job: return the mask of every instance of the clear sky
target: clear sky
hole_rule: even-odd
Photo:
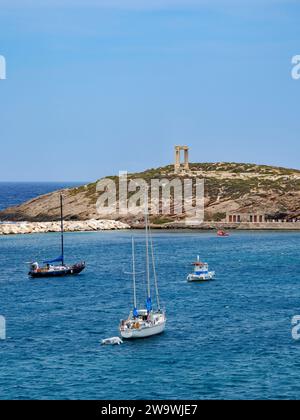
[[[0,55],[5,56],[7,64],[7,80],[0,80],[0,138],[1,152],[0,181],[90,181],[122,170],[135,171],[172,163],[174,144],[186,144],[191,146],[191,161],[227,161],[252,162],[300,168],[300,82],[291,78],[292,57],[300,52],[300,2],[288,0],[20,0],[0,0]]]

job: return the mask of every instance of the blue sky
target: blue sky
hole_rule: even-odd
[[[300,117],[300,82],[291,78],[291,57],[300,53],[300,5],[298,1],[280,0],[85,0],[0,0],[0,54],[7,58],[7,80],[0,82],[0,138],[1,150],[0,181],[90,181],[122,170],[135,171],[172,163],[174,144],[188,144],[191,148],[191,161],[227,161],[252,162],[300,168]]]

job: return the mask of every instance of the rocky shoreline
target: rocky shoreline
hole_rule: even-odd
[[[41,233],[60,232],[61,229],[60,222],[19,222],[17,223],[4,223],[0,224],[0,235],[34,234]],[[85,221],[64,221],[64,228],[65,232],[83,232],[98,231],[117,230],[121,230],[130,229],[129,225],[118,221],[112,220],[89,220]]]
[[[218,222],[205,222],[200,224],[196,224],[179,222],[173,222],[160,225],[151,225],[152,229],[175,230],[184,230],[188,229],[195,230],[217,230],[221,229],[226,230],[294,230],[300,230],[300,223],[293,223],[289,222],[281,223],[239,223],[233,224]],[[134,224],[131,226],[128,224],[114,220],[93,220],[81,221],[64,221],[64,228],[65,232],[91,232],[116,230],[139,229],[144,229],[144,224],[142,223],[138,225]],[[42,233],[51,233],[60,232],[61,229],[60,222],[55,221],[53,222],[10,222],[0,223],[0,236],[7,235],[33,234]]]

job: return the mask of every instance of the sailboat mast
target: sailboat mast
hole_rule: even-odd
[[[135,246],[134,239],[132,236],[132,264],[133,282],[134,300],[134,307],[136,310],[137,306],[137,302],[136,289],[136,275],[135,258]]]
[[[63,198],[61,194],[60,198],[61,214],[61,249],[62,261],[62,265],[64,265],[64,230],[63,213]]]
[[[145,221],[146,241],[146,263],[147,283],[147,294],[148,294],[147,298],[150,299],[151,299],[151,294],[150,279],[150,275],[149,256],[149,240],[148,221],[148,191],[147,191],[145,199]]]
[[[160,304],[160,300],[158,286],[157,276],[155,262],[154,249],[153,245],[153,241],[151,229],[149,226],[149,231],[150,241],[151,251],[152,263],[154,279],[156,295],[157,305],[159,311],[161,309]]]

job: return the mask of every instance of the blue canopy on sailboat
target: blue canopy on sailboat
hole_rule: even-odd
[[[56,259],[47,261],[43,261],[43,264],[52,264],[58,262],[63,262],[63,256],[61,256],[57,258]]]
[[[146,305],[147,310],[149,313],[152,309],[152,303],[151,298],[147,298]]]
[[[136,317],[138,317],[139,313],[138,315],[138,311],[137,308],[134,308],[133,312],[133,316]]]

